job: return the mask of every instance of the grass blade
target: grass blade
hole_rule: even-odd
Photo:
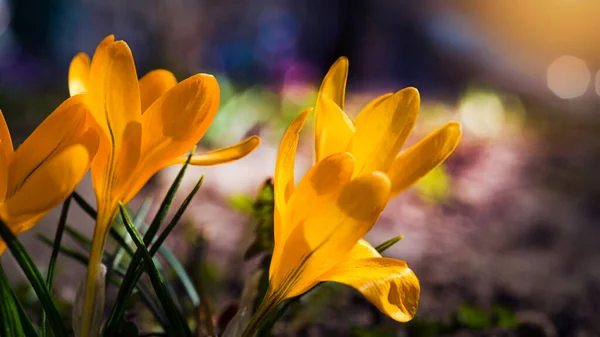
[[[145,268],[155,291],[162,305],[166,312],[173,329],[177,336],[191,336],[191,332],[184,317],[177,309],[171,297],[169,296],[163,283],[162,277],[156,268],[141,236],[131,222],[123,205],[119,203],[121,215],[125,226],[142,256],[145,262]]]
[[[4,222],[0,220],[0,235],[16,260],[32,286],[46,314],[55,337],[68,337],[68,332],[66,328],[47,288],[43,278],[32,259],[19,241]]]
[[[115,335],[122,321],[125,308],[126,299],[130,296],[143,271],[142,267],[144,263],[141,252],[138,248],[131,261],[123,282],[123,286],[119,290],[115,304],[107,321],[105,327],[105,336],[110,336]],[[143,238],[144,245],[149,245],[153,240],[159,228],[166,216],[177,191],[180,185],[195,149],[195,147],[190,153],[186,161],[180,170],[173,183],[167,192],[155,216],[149,226]]]
[[[403,239],[403,236],[402,235],[398,235],[398,236],[392,238],[382,243],[375,248],[380,254],[382,253],[391,247],[398,242]]]
[[[168,325],[168,321],[164,313],[154,299],[152,293],[144,284],[140,283],[136,285],[136,287],[140,293],[140,296],[142,300],[158,321],[164,326]],[[62,244],[59,248],[60,253],[78,262],[84,266],[88,266],[88,257],[74,250],[63,245]],[[51,247],[53,246],[53,240],[41,234],[37,234],[38,239],[43,243],[44,243]],[[108,282],[118,287],[121,287],[122,282],[114,277],[109,279],[107,278]],[[122,278],[125,274],[123,269],[119,268],[113,272]],[[108,257],[104,256],[103,262],[108,261]]]
[[[153,256],[162,245],[167,237],[175,226],[179,221],[195,195],[198,191],[202,184],[204,179],[204,175],[203,174],[192,190],[183,202],[170,222],[160,235],[155,241],[152,245],[150,249],[150,254]]]
[[[0,335],[8,337],[20,337],[25,335],[21,324],[20,317],[16,304],[12,295],[12,290],[2,267],[0,263],[0,292],[2,300],[0,303]]]
[[[55,267],[63,234],[70,205],[71,201],[71,196],[64,201],[58,223],[53,246],[49,263],[47,272],[46,281],[46,285],[50,293],[52,293],[54,274]],[[42,331],[42,337],[47,337],[47,321],[45,312],[42,312],[42,320],[41,325]]]
[[[118,245],[117,249],[110,260],[108,264],[107,277],[110,277],[114,270],[120,263],[123,257],[126,252],[125,247]],[[151,198],[145,199],[137,213],[133,221],[134,227],[139,228],[140,227],[148,213],[152,202]],[[130,237],[124,237],[126,246],[128,246],[131,241]]]

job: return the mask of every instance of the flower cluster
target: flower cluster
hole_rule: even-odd
[[[374,226],[387,203],[445,160],[455,149],[461,136],[460,124],[451,121],[406,150],[401,151],[415,124],[420,104],[419,92],[412,87],[378,97],[371,102],[353,120],[343,111],[348,65],[347,59],[341,57],[324,77],[314,109],[308,109],[296,117],[285,133],[279,148],[274,175],[274,248],[270,265],[268,290],[254,317],[245,328],[245,335],[252,335],[270,311],[285,300],[303,294],[321,282],[332,281],[351,286],[360,292],[385,314],[402,323],[415,316],[420,294],[419,281],[406,262],[384,257],[362,237]],[[138,79],[133,57],[127,44],[108,35],[98,46],[91,60],[84,52],[73,57],[68,76],[69,97],[15,151],[4,119],[0,118],[0,217],[15,236],[31,228],[53,208],[68,198],[89,168],[97,202],[96,224],[90,250],[78,336],[97,336],[99,328],[95,318],[99,306],[103,307],[96,294],[103,270],[102,259],[108,234],[122,204],[128,203],[155,173],[168,166],[188,162],[192,165],[217,165],[240,159],[257,148],[261,140],[254,135],[230,147],[199,154],[186,155],[203,136],[216,115],[220,99],[218,82],[212,75],[196,74],[180,82],[167,70],[154,70]],[[294,166],[300,131],[313,111],[315,116],[315,164],[295,185]],[[0,239],[0,255],[6,247]]]

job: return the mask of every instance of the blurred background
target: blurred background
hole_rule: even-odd
[[[221,87],[221,110],[199,148],[206,149],[233,144],[249,134],[260,134],[264,144],[251,156],[228,166],[188,170],[186,190],[190,190],[200,174],[206,174],[205,182],[179,230],[168,243],[192,271],[206,278],[217,316],[239,298],[244,281],[256,265],[244,263],[243,254],[251,243],[254,222],[245,209],[264,181],[272,175],[278,143],[288,123],[301,111],[314,104],[322,76],[340,55],[350,60],[346,111],[354,117],[366,103],[377,96],[412,85],[421,92],[421,112],[409,146],[450,119],[462,122],[464,135],[459,147],[446,163],[392,202],[367,238],[375,245],[401,233],[405,238],[385,253],[407,261],[421,280],[421,302],[417,317],[409,324],[398,324],[382,316],[353,290],[329,285],[273,331],[280,336],[600,336],[600,99],[600,2],[594,0],[479,1],[475,0],[370,1],[212,0],[0,0],[0,105],[17,145],[67,97],[67,72],[70,59],[81,50],[90,54],[108,33],[126,41],[132,49],[140,76],[155,68],[168,68],[181,80],[200,71],[215,74]],[[145,195],[160,199],[177,172],[177,167],[161,171],[131,204],[136,208]],[[66,259],[62,263],[60,296],[71,301],[84,269],[80,265],[68,270]],[[310,125],[302,138],[297,165],[300,174],[312,164],[312,130]],[[22,238],[43,264],[50,252],[29,232]],[[37,230],[52,235],[58,214],[52,212]],[[76,209],[73,221],[89,234],[93,224]],[[79,188],[80,193],[93,200],[89,178]],[[13,259],[5,253],[1,260],[9,265]]]

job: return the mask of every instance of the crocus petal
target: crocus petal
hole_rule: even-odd
[[[360,112],[355,120],[356,132],[352,145],[352,152],[355,156],[357,161],[356,173],[376,171],[386,171],[391,165],[404,144],[416,121],[420,102],[418,90],[412,88],[406,88],[384,99],[379,99],[378,104],[370,104]]]
[[[177,84],[177,81],[174,75],[169,71],[161,69],[150,71],[139,80],[141,100],[141,110],[143,114],[150,106],[157,99]]]
[[[90,68],[90,59],[88,55],[84,53],[78,53],[73,59],[70,64],[68,75],[68,82],[69,92],[71,96],[87,92],[88,88]]]
[[[344,185],[350,181],[354,165],[354,159],[350,153],[340,153],[326,158],[312,167],[299,182],[297,187],[292,194],[289,203],[282,212],[275,220],[276,230],[275,245],[271,263],[270,274],[272,284],[285,283],[284,277],[300,265],[300,260],[289,261],[282,266],[280,262],[284,249],[288,249],[288,240],[291,233],[310,216],[324,212],[324,207],[330,207],[339,195]],[[277,191],[277,182],[274,187]],[[300,207],[295,210],[291,207]]]
[[[347,256],[346,260],[354,260],[366,258],[377,257],[381,257],[381,255],[370,243],[363,239],[361,239],[352,249]]]
[[[324,78],[320,88],[315,109],[315,134],[316,138],[315,147],[315,156],[317,162],[331,153],[326,154],[322,153],[325,149],[324,129],[327,127],[330,122],[331,116],[327,114],[323,114],[320,110],[322,105],[321,101],[323,97],[329,97],[336,106],[337,104],[342,111],[344,107],[344,101],[348,72],[348,59],[344,57],[340,57],[332,66]]]
[[[403,322],[411,320],[417,311],[420,294],[420,287],[418,279],[412,270],[408,268],[406,262],[389,258],[366,258],[355,260],[349,260],[338,265],[321,277],[319,281],[331,281],[341,283],[352,287],[359,291],[381,311],[396,321]]]
[[[213,76],[205,74],[197,74],[179,83],[155,101],[142,116],[142,140],[141,159],[128,185],[123,186],[122,202],[127,202],[136,194],[152,175],[166,166],[172,164],[174,160],[191,149],[202,137],[210,125],[217,111],[219,102],[219,89],[217,81]]]
[[[317,103],[315,121],[315,129],[316,137],[315,141],[316,153],[316,160],[317,162],[326,157],[333,154],[348,151],[350,146],[350,142],[355,132],[355,128],[351,120],[342,109],[327,96],[324,95],[319,97]]]
[[[13,151],[13,146],[11,136],[7,125],[2,112],[0,109],[0,146],[2,150],[7,158],[7,159],[10,158],[14,150]]]
[[[63,201],[70,195],[89,168],[90,163],[98,148],[98,134],[93,130],[89,130],[77,138],[72,140],[59,151],[51,154],[34,168],[13,195],[5,200],[4,206],[8,215],[7,221],[14,233],[18,234],[34,225],[37,220]]]
[[[132,54],[127,44],[123,41],[116,41],[102,48],[99,46],[93,60],[90,72],[89,91],[87,95],[87,102],[95,119],[100,127],[110,138],[116,149],[123,144],[126,126],[131,122],[139,121],[141,114],[140,94],[136,70]]]
[[[391,198],[402,192],[418,181],[422,177],[439,165],[454,151],[458,144],[461,137],[461,125],[457,122],[449,122],[429,135],[399,155],[397,157],[387,173],[392,183],[392,187]]]
[[[65,101],[36,128],[33,132],[18,148],[14,153],[12,159],[9,163],[8,174],[7,197],[12,195],[30,178],[32,173],[55,154],[73,142],[73,140],[79,137],[86,128],[86,119],[88,114],[88,110],[84,102],[84,98],[81,94],[70,98]]]
[[[217,165],[231,162],[243,158],[259,146],[260,142],[260,138],[257,136],[252,136],[238,143],[228,147],[219,149],[196,155],[193,155],[190,161],[190,164],[200,166],[206,166]],[[172,164],[181,164],[187,161],[187,156],[179,156]]]
[[[308,210],[301,204],[292,204],[294,197],[290,200],[289,209],[284,218],[287,226],[288,219],[298,219],[303,222],[294,225],[295,229],[290,234],[282,251],[280,261],[273,275],[274,285],[280,284],[285,298],[296,296],[306,291],[319,282],[319,277],[336,265],[345,260],[349,253],[356,244],[373,226],[387,202],[390,189],[390,182],[386,175],[380,172],[372,172],[360,176],[332,192],[314,196],[320,205],[317,209]],[[291,210],[307,213],[301,216],[295,216]],[[300,200],[307,200],[303,196]]]
[[[327,96],[343,110],[344,108],[344,99],[345,95],[349,64],[347,57],[339,57],[331,67],[324,78],[319,91],[319,97],[323,94]]]
[[[296,152],[299,139],[299,135],[312,109],[309,108],[297,116],[288,127],[281,141],[277,155],[274,176],[274,202],[275,206],[274,217],[274,235],[275,245],[281,244],[281,216],[284,212],[285,206],[291,195],[294,189],[294,169]]]
[[[8,166],[9,160],[5,154],[4,152],[0,152],[0,202],[3,202],[5,200],[8,182]]]
[[[92,179],[98,200],[99,208],[107,207],[112,209],[116,204],[115,186],[121,185],[131,177],[133,170],[139,161],[141,141],[141,115],[139,87],[136,70],[132,54],[127,44],[122,41],[115,41],[103,47],[99,46],[92,61],[90,76],[89,90],[86,96],[86,101],[97,124],[101,135],[101,144],[97,155],[92,164]]]

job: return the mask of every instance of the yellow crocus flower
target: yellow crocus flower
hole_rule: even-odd
[[[185,161],[183,155],[193,147],[204,135],[215,116],[220,100],[218,83],[213,76],[205,74],[194,75],[178,83],[171,72],[164,70],[154,70],[138,80],[132,53],[125,41],[115,41],[112,35],[104,39],[97,48],[92,60],[84,53],[76,55],[69,68],[69,88],[71,95],[87,91],[86,102],[98,126],[100,137],[99,151],[91,165],[91,174],[97,200],[98,213],[88,270],[81,336],[88,336],[92,325],[91,316],[94,306],[94,292],[103,249],[108,231],[118,211],[118,202],[128,203],[153,175],[162,168]],[[260,144],[260,138],[253,136],[233,146],[194,156],[190,163],[194,165],[212,165],[230,162],[243,157],[253,151]]]
[[[412,87],[381,96],[367,105],[353,122],[343,111],[348,65],[347,59],[341,58],[332,67],[322,83],[315,111],[316,163],[294,188],[294,160],[300,131],[310,112],[306,110],[293,121],[282,139],[276,164],[274,183],[275,187],[275,245],[270,270],[270,287],[262,308],[275,305],[285,299],[300,295],[321,281],[332,281],[348,285],[358,290],[380,310],[397,321],[404,322],[414,318],[418,305],[420,288],[418,279],[404,261],[382,257],[363,237],[375,223],[388,201],[409,187],[448,157],[456,147],[461,136],[460,123],[449,122],[404,152],[400,152],[415,123],[420,103],[418,91]]]
[[[30,229],[50,211],[69,196],[86,173],[98,148],[98,137],[95,130],[88,128],[88,112],[82,94],[65,101],[36,128],[33,133],[14,151],[9,129],[0,110],[0,216],[14,234],[18,235]],[[0,255],[6,249],[5,244],[0,238]]]

